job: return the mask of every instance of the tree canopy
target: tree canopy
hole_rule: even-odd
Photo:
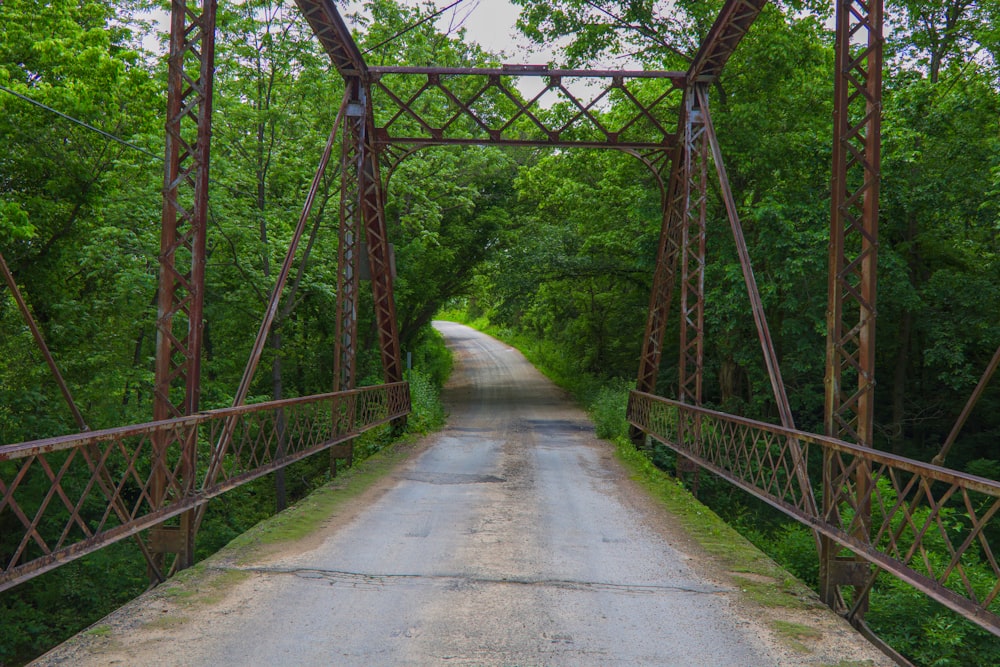
[[[151,403],[166,78],[164,58],[147,50],[158,38],[146,0],[2,0],[0,15],[0,246],[92,428],[146,421]],[[925,461],[934,456],[1000,339],[1000,4],[997,0],[888,0],[879,260],[877,446]],[[649,170],[624,152],[601,150],[505,149],[491,147],[423,148],[400,163],[387,187],[386,218],[397,261],[396,298],[403,349],[421,356],[430,344],[429,323],[443,306],[458,306],[549,347],[577,373],[603,382],[629,380],[636,372],[661,221],[661,195]],[[219,6],[202,405],[215,408],[230,403],[340,100],[343,85],[292,2],[249,0]],[[711,106],[797,424],[816,431],[822,427],[833,54],[828,2],[791,0],[767,5],[711,92]],[[685,70],[723,0],[517,0],[520,32],[537,43],[562,44],[558,65],[575,66],[612,62],[632,69]],[[339,174],[332,168],[325,179],[265,356],[251,392],[255,400],[328,391],[332,381]],[[706,403],[753,418],[777,418],[722,201],[710,195],[706,292]],[[8,444],[77,430],[7,290],[1,291],[0,308],[0,442]],[[372,65],[496,66],[498,57],[469,42],[465,33],[422,22],[434,5],[368,0],[349,21]],[[952,452],[949,466],[999,477],[1000,380],[993,381]],[[25,656],[45,633],[25,597],[7,606],[34,620],[34,629],[0,629],[0,663],[9,645]],[[362,311],[360,376],[373,381],[379,374],[372,314]],[[659,393],[673,393],[676,336],[668,332]],[[972,664],[980,643],[945,656],[954,664]],[[620,112],[613,96],[597,114]],[[503,113],[504,99],[484,100]]]

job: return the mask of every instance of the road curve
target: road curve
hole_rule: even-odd
[[[309,548],[234,567],[250,574],[235,592],[203,613],[188,611],[175,623],[119,622],[105,652],[79,652],[65,664],[252,665],[761,665],[795,664],[734,608],[731,587],[701,577],[661,531],[651,529],[648,507],[636,508],[635,491],[614,459],[610,445],[595,439],[588,419],[512,348],[462,325],[436,322],[456,356],[456,367],[444,395],[450,414],[448,425],[426,448],[399,468],[375,501],[326,533]],[[148,619],[157,612],[134,610],[129,618]]]

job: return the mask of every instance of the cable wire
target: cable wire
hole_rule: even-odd
[[[0,85],[0,90],[6,92],[82,127],[97,133],[109,139],[153,158],[162,163],[166,160],[163,156],[155,154],[137,145],[68,115],[31,98]],[[219,181],[210,177],[209,182],[226,190],[235,195],[252,198],[257,195]],[[292,209],[278,209],[284,213],[292,213]]]
[[[382,47],[418,27],[462,3],[465,0],[456,0],[447,6],[431,14],[417,22],[403,29],[386,39],[372,47],[364,51],[361,55],[366,55]]]
[[[0,85],[0,90],[8,93],[22,100],[46,110],[59,116],[73,123],[100,134],[105,137],[118,143],[124,145],[160,161],[164,161],[164,157],[153,153],[137,145],[91,125],[81,120],[77,119],[22,94]]]

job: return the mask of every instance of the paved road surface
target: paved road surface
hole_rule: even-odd
[[[399,469],[383,494],[346,524],[332,528],[314,549],[289,553],[249,567],[253,575],[230,597],[196,618],[154,622],[134,636],[116,637],[110,653],[78,652],[71,664],[300,665],[798,665],[751,620],[741,619],[731,588],[699,577],[661,531],[651,529],[650,509],[614,461],[611,446],[594,439],[587,419],[512,348],[458,324],[437,323],[457,355],[456,369],[445,394],[450,411],[449,426],[421,453]],[[133,611],[133,618],[148,618],[149,612]]]

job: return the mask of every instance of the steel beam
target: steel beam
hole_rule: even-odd
[[[80,431],[87,431],[88,427],[57,364],[20,290],[1,252],[0,254],[0,271],[24,319],[30,330],[38,348],[46,362]]]
[[[794,418],[782,377],[780,365],[769,327],[737,209],[709,108],[707,92],[703,87],[697,91],[722,195],[741,266],[764,360],[783,428],[795,429]],[[803,497],[806,510],[816,515],[817,507],[812,487],[808,477],[805,459],[798,441],[790,438],[787,443],[794,462],[794,471]],[[819,535],[814,531],[819,547]]]
[[[366,75],[368,69],[362,54],[334,3],[330,0],[296,0],[296,3],[337,70],[344,79]]]
[[[968,418],[991,379],[1000,364],[1000,347],[999,345],[992,358],[948,435],[938,454],[933,458],[932,463],[936,465],[943,466],[946,458]]]
[[[366,114],[366,125],[362,148],[361,193],[361,208],[365,224],[368,255],[376,320],[378,331],[384,378],[384,383],[402,382],[403,376],[397,317],[393,293],[393,279],[390,262],[390,254],[384,210],[382,183],[379,171],[379,158],[374,140],[374,119],[370,104]]]
[[[343,111],[344,119],[342,139],[340,220],[338,230],[338,271],[334,373],[334,392],[353,389],[355,385],[355,367],[357,351],[357,317],[359,282],[359,261],[362,208],[362,178],[368,102],[365,89],[359,77],[347,80],[347,91]]]
[[[166,163],[163,194],[164,200],[162,217],[153,418],[159,420],[193,414],[199,409],[207,214],[216,6],[215,0],[205,0],[200,9],[186,0],[173,0],[171,4],[171,31],[168,67],[168,103],[166,127]],[[153,449],[160,473],[153,486],[153,500],[160,507],[167,501],[165,444],[161,443]],[[181,521],[184,533],[177,564],[182,567],[193,563],[193,523],[187,513]],[[195,441],[192,437],[182,454],[184,465],[181,472],[186,484],[194,485]]]
[[[706,83],[715,81],[719,76],[728,59],[735,50],[765,5],[768,0],[727,0],[716,20],[692,61],[687,74],[689,84],[700,82]]]
[[[883,32],[882,0],[837,0],[836,14],[833,162],[831,185],[831,216],[824,430],[826,435],[870,448],[873,444],[874,412],[874,380],[880,150],[881,85]],[[870,540],[871,472],[867,466],[859,465],[853,478],[854,493],[849,510],[856,516],[853,529],[858,540]],[[827,539],[821,553],[821,595],[830,606],[841,604],[836,577],[839,547]],[[823,509],[826,519],[841,512],[842,496],[825,492]],[[851,610],[853,618],[861,619],[867,606],[867,596],[859,596]],[[834,464],[830,459],[826,462],[827,476]]]
[[[675,72],[557,70],[531,66],[507,66],[500,68],[373,67],[369,70],[372,90],[380,99],[380,113],[374,128],[377,145],[451,145],[480,144],[567,147],[607,147],[627,150],[672,149],[677,143],[675,120],[686,75]],[[545,84],[533,98],[525,99],[516,85],[524,78],[543,78]],[[549,114],[547,108],[553,101],[565,104],[565,114]],[[586,79],[591,85],[582,96],[571,82]],[[601,108],[613,100],[617,103],[615,116],[602,113]],[[663,82],[658,86],[647,85],[653,81]]]
[[[685,194],[683,168],[683,148],[679,146],[673,152],[670,175],[662,203],[662,221],[646,325],[643,337],[637,381],[637,390],[646,393],[655,393],[662,353],[662,347],[676,281],[677,264],[681,246],[680,231],[682,226]],[[632,432],[632,440],[638,440],[640,433]]]
[[[704,355],[704,287],[706,240],[707,182],[708,139],[705,123],[696,87],[686,93],[686,116],[684,136],[684,215],[681,233],[681,264],[680,347],[678,401],[700,406],[702,399]]]
[[[701,108],[699,90],[704,84],[699,84],[685,91],[684,149],[683,162],[684,211],[681,227],[680,249],[681,263],[678,382],[678,401],[701,407],[702,399],[704,359],[704,287],[706,252],[707,179],[708,143],[704,113]],[[679,424],[681,441],[690,441],[694,452],[699,452],[701,439],[700,418],[696,416],[691,422]],[[694,474],[692,492],[697,493],[699,482],[698,467],[681,455],[677,462],[677,473],[690,472]]]

